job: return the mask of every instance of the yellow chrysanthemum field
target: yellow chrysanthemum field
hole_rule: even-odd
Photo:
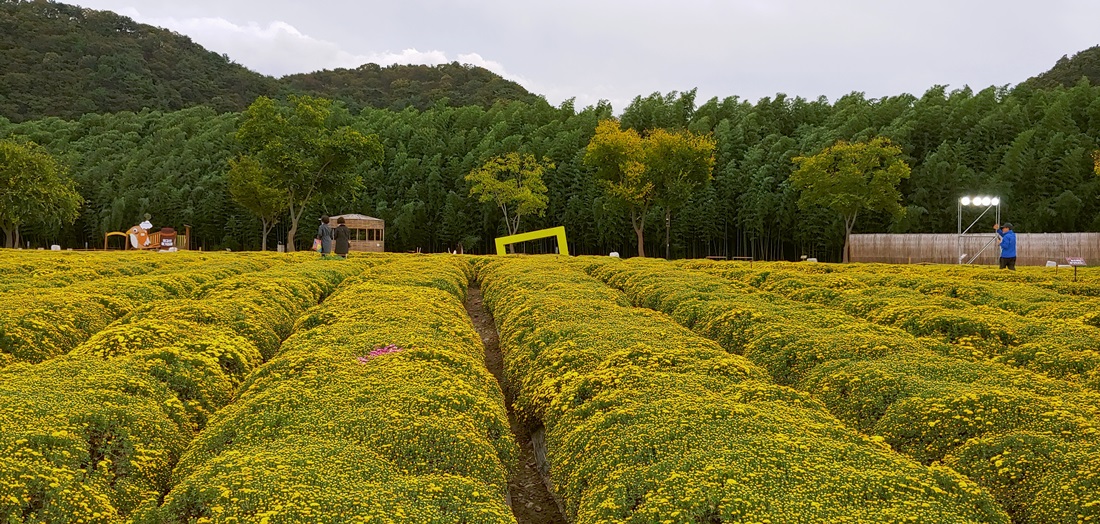
[[[320,260],[310,254],[239,253],[71,253],[0,251],[0,520],[9,523],[516,523],[511,480],[524,466],[514,427],[533,428],[539,469],[566,523],[1100,523],[1100,274],[1086,268],[1078,282],[1052,270],[1027,268],[1015,273],[970,267],[714,262],[543,256],[363,255],[346,260]],[[485,345],[464,305],[470,286],[478,287],[498,333],[504,373],[499,381],[487,366]]]

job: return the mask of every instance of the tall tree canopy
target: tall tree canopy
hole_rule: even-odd
[[[660,128],[647,130],[645,136],[633,129],[621,129],[618,121],[609,119],[600,122],[585,152],[585,163],[595,169],[596,176],[603,184],[608,196],[628,210],[638,243],[638,256],[645,256],[644,237],[645,220],[651,208],[656,205],[662,208],[666,235],[666,257],[669,257],[669,235],[672,213],[690,201],[697,190],[709,182],[714,163],[715,140],[685,130],[671,131]],[[669,103],[682,103],[682,99],[675,99],[669,96]]]
[[[527,215],[544,216],[548,201],[547,189],[542,177],[545,171],[554,169],[554,164],[547,159],[539,160],[533,155],[513,152],[491,159],[479,167],[474,169],[465,177],[467,182],[471,184],[470,195],[478,197],[480,203],[492,202],[502,211],[508,234],[513,236],[519,231],[521,218]]]
[[[230,161],[230,168],[227,175],[228,190],[233,200],[261,220],[261,250],[266,251],[268,234],[288,207],[288,201],[284,192],[276,185],[274,174],[269,170],[263,168],[254,158],[246,156]]]
[[[236,137],[245,152],[237,163],[253,164],[265,173],[271,188],[282,192],[289,212],[290,228],[287,235],[287,251],[294,251],[294,241],[300,219],[309,205],[317,199],[344,194],[350,199],[361,186],[362,178],[355,169],[361,160],[380,162],[383,157],[382,146],[375,135],[367,136],[341,123],[342,114],[334,109],[331,101],[305,96],[290,96],[288,104],[282,105],[267,97],[259,97],[243,115]]]
[[[74,182],[66,176],[65,168],[43,148],[32,142],[20,142],[13,140],[0,140],[0,228],[4,233],[4,242],[6,247],[15,247],[19,240],[19,228],[26,224],[36,224],[51,229],[57,229],[74,221],[79,214],[79,207],[83,200],[75,188]]]
[[[688,203],[700,188],[704,187],[710,181],[715,160],[714,156],[715,142],[713,138],[695,135],[689,131],[672,132],[659,128],[650,132],[643,142],[645,146],[645,165],[655,186],[654,202],[664,210],[666,258],[670,258],[670,234],[672,213]]]
[[[794,158],[798,168],[790,177],[792,185],[801,192],[798,203],[799,209],[807,209],[817,206],[825,207],[837,213],[843,218],[845,230],[843,261],[848,263],[849,253],[849,240],[853,226],[861,212],[886,212],[896,216],[904,214],[905,208],[900,204],[901,194],[898,190],[899,181],[910,177],[910,168],[901,158],[901,149],[884,138],[879,137],[866,142],[840,142],[813,156]]]
[[[646,215],[654,203],[658,185],[653,177],[655,171],[646,169],[646,145],[639,133],[632,129],[621,129],[618,121],[609,119],[600,122],[586,149],[584,160],[587,165],[595,168],[595,173],[610,197],[628,210],[632,226],[637,237],[638,256],[645,257],[644,232]]]

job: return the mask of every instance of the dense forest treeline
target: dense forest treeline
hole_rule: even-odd
[[[794,258],[801,254],[836,260],[843,242],[843,224],[827,210],[800,211],[788,179],[796,156],[816,153],[839,140],[859,141],[882,135],[900,146],[913,175],[901,185],[906,215],[898,220],[873,215],[862,218],[855,231],[952,232],[956,226],[956,199],[963,194],[983,193],[1002,197],[1004,218],[1015,223],[1018,232],[1100,231],[1100,178],[1094,174],[1092,156],[1100,136],[1100,88],[1083,81],[1070,88],[1036,89],[1024,83],[1014,89],[952,90],[937,86],[922,94],[869,99],[856,92],[832,102],[775,96],[753,103],[733,97],[696,103],[694,91],[636,98],[621,114],[622,126],[642,130],[660,127],[712,134],[717,143],[714,179],[672,218],[673,257],[717,255]],[[599,120],[613,116],[608,104],[577,110],[569,100],[556,108],[540,100],[479,106],[394,110],[368,108],[356,113],[344,110],[337,117],[363,133],[377,134],[386,148],[384,163],[361,165],[364,187],[318,204],[306,214],[363,213],[387,220],[387,249],[438,251],[462,245],[468,250],[486,252],[505,226],[498,210],[471,197],[464,176],[489,158],[514,151],[547,158],[557,166],[543,175],[550,199],[545,217],[525,219],[524,230],[564,224],[574,253],[630,252],[637,243],[626,213],[608,202],[582,157]],[[231,201],[224,186],[228,159],[237,154],[233,137],[239,116],[201,107],[166,113],[150,111],[85,116],[78,120],[47,118],[17,124],[0,120],[0,137],[19,135],[42,144],[68,164],[86,202],[79,221],[59,233],[29,227],[23,235],[35,245],[58,241],[67,247],[95,246],[104,232],[125,229],[149,211],[156,225],[192,225],[198,244],[208,249],[254,249],[260,244],[260,222]],[[664,210],[654,208],[647,222],[646,237],[663,238]],[[653,241],[646,246],[652,255],[664,254],[663,242]],[[306,226],[299,237],[303,245],[312,232]]]
[[[342,69],[289,76],[277,79],[256,73],[169,30],[138,23],[116,13],[39,0],[0,0],[0,115],[17,122],[50,116],[74,119],[89,113],[151,110],[172,111],[204,104],[220,112],[242,111],[259,95],[309,94],[343,101],[354,110],[365,107],[426,109],[442,101],[452,106],[478,105],[486,108],[499,100],[524,100],[532,103],[538,98],[519,85],[482,68],[452,63],[435,66],[367,64],[355,69]]]

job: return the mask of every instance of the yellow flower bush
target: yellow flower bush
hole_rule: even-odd
[[[6,277],[0,284],[0,293],[13,290],[32,288],[37,289],[61,287],[111,277],[147,275],[161,275],[199,267],[209,261],[209,254],[198,252],[180,252],[169,254],[130,251],[126,252],[66,252],[5,250],[0,256],[0,273]],[[250,258],[258,258],[266,255],[250,254]]]
[[[273,358],[246,378],[237,400],[218,412],[185,452],[173,474],[173,486],[161,507],[139,512],[139,522],[434,522],[503,523],[515,521],[505,502],[509,474],[516,466],[517,448],[510,431],[501,389],[484,364],[484,348],[461,303],[472,268],[459,257],[389,256],[350,279],[296,321],[294,331]],[[378,350],[382,345],[394,348],[386,353]]]
[[[147,499],[156,500],[158,493],[168,488],[171,469],[194,432],[179,400],[160,382],[141,373],[137,366],[126,360],[111,361],[64,356],[39,365],[15,364],[0,371],[0,518],[10,522],[116,522]]]
[[[1008,522],[1008,518],[983,489],[946,467],[923,465],[892,452],[883,442],[848,429],[810,395],[771,382],[765,369],[689,331],[665,314],[631,307],[626,297],[580,270],[588,261],[578,263],[555,257],[508,258],[477,261],[483,291],[499,327],[506,374],[519,412],[530,424],[544,423],[550,478],[566,506],[569,520],[579,523],[804,522]],[[695,322],[706,321],[705,289],[692,291],[665,288],[645,298],[655,304],[671,304],[678,295],[691,304],[677,313]]]
[[[926,464],[944,462],[964,473],[994,493],[1017,522],[1049,522],[1033,515],[1036,507],[1050,508],[1048,513],[1100,518],[1100,495],[1088,489],[1095,484],[1100,395],[1084,387],[984,359],[957,358],[958,350],[941,339],[914,337],[909,331],[871,324],[859,317],[886,315],[891,306],[874,297],[854,316],[814,304],[829,304],[848,289],[871,289],[846,273],[828,274],[829,266],[807,265],[800,278],[778,278],[768,269],[737,264],[671,263],[644,260],[616,261],[593,259],[576,263],[626,293],[636,304],[661,309],[697,332],[721,342],[725,348],[765,367],[775,380],[811,394],[845,423]],[[1028,434],[1052,443],[1044,461],[1016,462],[1013,458],[991,459],[1008,438],[1019,451],[1013,457],[1038,455],[1040,451],[1026,448]],[[1013,468],[989,468],[983,461],[1011,463]],[[1064,490],[1047,489],[1058,478]],[[953,328],[945,324],[937,333]]]
[[[163,299],[187,297],[198,291],[201,286],[244,272],[260,270],[270,266],[276,259],[261,257],[212,258],[187,253],[178,263],[177,270],[138,276],[110,277],[77,282],[67,286],[41,289],[27,288],[4,292],[0,304],[0,352],[9,356],[4,361],[39,362],[68,352],[118,318],[144,304]],[[88,266],[95,267],[99,254],[89,254]],[[23,255],[4,253],[8,257]]]
[[[321,261],[311,254],[3,252],[0,259],[0,480],[0,519],[11,522],[198,523],[262,522],[509,523],[507,482],[518,457],[499,385],[484,365],[484,348],[462,305],[470,279],[479,277],[500,330],[506,377],[521,421],[545,429],[548,474],[575,523],[846,522],[1092,522],[1100,517],[1100,364],[1096,358],[1100,276],[1086,269],[1079,284],[1027,267],[1014,274],[969,268],[716,263],[545,257],[492,257],[376,255]]]
[[[952,345],[944,353],[974,360],[991,360],[1041,372],[1049,376],[1079,381],[1096,390],[1100,389],[1100,301],[1058,293],[1040,286],[1036,280],[1043,275],[1050,277],[1050,273],[1035,273],[1025,282],[974,282],[971,278],[987,276],[989,272],[975,268],[892,266],[835,266],[779,263],[746,265],[684,261],[680,265],[727,278],[804,303],[827,307],[883,325],[897,327],[917,336],[935,337]],[[939,275],[945,273],[958,274],[954,280]]]
[[[171,487],[171,474],[186,446],[214,412],[234,399],[237,386],[263,361],[259,346],[290,330],[296,317],[331,292],[342,279],[360,272],[368,264],[334,264],[300,256],[266,270],[231,276],[241,271],[226,268],[249,265],[231,254],[222,257],[208,272],[191,279],[195,299],[153,301],[124,316],[66,355],[33,365],[16,363],[0,371],[0,500],[0,519],[34,522],[119,522],[132,513],[142,516],[156,509],[161,496]]]

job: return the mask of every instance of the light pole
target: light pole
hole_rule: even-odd
[[[1001,202],[999,197],[991,196],[964,196],[958,199],[958,215],[957,225],[958,229],[957,238],[957,246],[958,256],[957,263],[962,264],[967,255],[963,250],[963,238],[976,223],[989,211],[995,208],[996,224],[1000,223]],[[962,226],[963,218],[963,208],[972,206],[984,208],[979,216],[964,230]],[[966,264],[972,263],[992,242],[992,240],[984,245],[979,252],[969,259]]]

